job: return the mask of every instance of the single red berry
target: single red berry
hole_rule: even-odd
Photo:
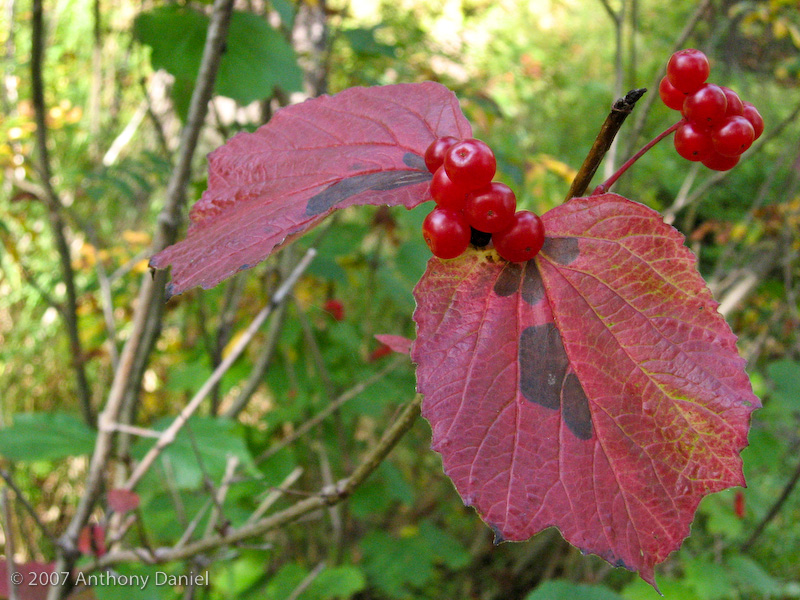
[[[532,259],[541,249],[544,243],[544,226],[540,217],[532,212],[522,210],[515,213],[511,225],[502,231],[493,234],[494,246],[500,256],[511,262],[522,262]]]
[[[764,131],[764,122],[759,112],[754,105],[748,102],[743,102],[743,111],[742,115],[750,122],[754,129],[755,134],[754,139],[758,139]]]
[[[479,140],[471,138],[457,143],[450,148],[445,155],[444,168],[452,181],[471,190],[477,189],[490,183],[496,172],[496,160],[492,151],[487,144]]]
[[[431,173],[435,173],[438,168],[442,166],[447,150],[459,141],[456,137],[446,136],[437,139],[432,142],[426,150],[424,158],[426,166]]]
[[[699,127],[691,121],[684,122],[676,131],[674,138],[674,145],[679,155],[684,158],[691,161],[700,161],[712,154],[714,149],[711,136],[709,130]]]
[[[468,192],[467,188],[453,182],[448,176],[443,165],[435,171],[430,184],[430,192],[437,206],[457,211],[462,210],[466,201],[466,196]]]
[[[467,195],[464,213],[468,223],[474,228],[483,232],[492,233],[504,229],[510,225],[516,209],[516,196],[509,186],[498,182],[493,182],[488,185],[472,192]]]
[[[740,158],[739,156],[732,157],[720,155],[714,151],[711,155],[701,161],[704,166],[713,170],[722,171],[726,171],[731,169],[738,163]]]
[[[713,144],[714,150],[718,153],[725,156],[739,156],[750,147],[755,137],[755,132],[751,123],[743,116],[734,115],[726,118],[720,125],[713,129],[711,136]]]
[[[724,119],[727,107],[727,99],[724,93],[720,87],[713,84],[704,84],[697,91],[687,96],[682,109],[682,114],[687,120],[695,122],[702,126],[712,126]]]
[[[443,259],[455,258],[465,251],[469,243],[471,231],[469,226],[461,214],[452,210],[437,207],[425,217],[422,227],[423,235],[426,242],[434,255]]]
[[[725,86],[719,86],[726,96],[726,116],[741,115],[743,114],[743,103],[737,93],[733,90]]]
[[[673,54],[668,61],[666,72],[670,83],[678,90],[690,94],[698,90],[706,81],[710,72],[709,61],[704,53],[695,49],[684,49]]]
[[[665,76],[661,81],[659,87],[659,95],[666,106],[674,110],[680,111],[686,98],[687,94],[675,88]]]

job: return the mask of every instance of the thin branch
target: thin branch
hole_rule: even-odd
[[[224,514],[223,510],[225,501],[231,485],[236,469],[239,464],[239,459],[235,456],[228,456],[225,471],[214,499],[214,508],[207,524],[205,532],[205,536],[211,535],[212,532],[217,529]]]
[[[589,153],[574,179],[564,200],[583,195],[588,187],[596,171],[610,147],[619,130],[639,99],[646,93],[647,89],[636,89],[628,92],[625,97],[617,99],[614,103],[609,114],[603,124]]]
[[[304,499],[281,511],[252,523],[248,523],[223,535],[217,534],[180,547],[156,549],[150,558],[157,563],[185,560],[199,554],[221,547],[238,543],[263,534],[292,522],[307,514],[347,499],[366,478],[376,469],[413,425],[419,415],[422,396],[417,394],[414,399],[405,406],[398,418],[385,432],[377,444],[370,450],[350,476],[333,486],[327,486],[311,497]],[[113,551],[76,570],[76,572],[87,573],[119,563],[138,560],[141,555],[141,549]]]
[[[0,512],[2,515],[2,521],[5,534],[5,549],[7,568],[9,600],[20,600],[18,586],[18,582],[14,576],[16,569],[14,561],[15,549],[15,540],[14,533],[12,529],[12,513],[9,501],[8,492],[7,488],[3,488],[0,494]]]
[[[760,536],[768,524],[776,517],[787,500],[800,479],[800,463],[798,463],[791,477],[784,487],[781,494],[753,531],[749,538],[742,544],[741,549],[742,554],[748,552],[752,546]]]
[[[326,567],[325,561],[320,561],[315,567],[297,586],[287,598],[286,600],[297,600],[300,596],[313,582]]]
[[[138,356],[150,354],[155,338],[144,339],[149,323],[160,319],[167,274],[162,270],[153,277],[145,276],[139,293],[129,338],[122,351],[105,407],[99,418],[99,432],[91,460],[84,490],[75,513],[61,538],[54,568],[56,572],[71,571],[79,554],[76,546],[79,534],[99,497],[104,475],[111,452],[113,434],[108,425],[118,422],[118,416],[133,376]],[[191,101],[188,121],[182,132],[180,154],[167,190],[166,202],[155,238],[155,249],[160,250],[176,239],[180,211],[183,205],[191,171],[190,167],[206,112],[231,17],[233,0],[215,0],[199,73]],[[40,21],[35,27],[41,45],[41,22],[42,0],[34,0],[34,21]],[[68,590],[65,586],[52,586],[48,593],[48,600],[61,600]],[[41,49],[39,49],[39,63],[33,71],[41,70]]]
[[[186,406],[163,433],[157,442],[148,452],[122,487],[131,490],[147,471],[155,460],[166,447],[174,441],[178,433],[216,384],[239,357],[256,334],[263,323],[269,316],[274,309],[290,292],[294,285],[313,259],[316,253],[315,249],[310,248],[299,262],[291,274],[276,291],[268,304],[259,313],[225,358],[196,393]]]
[[[306,421],[291,434],[265,451],[257,457],[255,464],[259,464],[294,442],[322,422],[346,403],[360,394],[366,389],[387,375],[403,362],[404,358],[398,358],[382,369],[343,393],[330,403],[322,410],[314,416]]]
[[[303,472],[302,467],[295,467],[278,486],[270,491],[252,514],[247,518],[247,523],[253,523],[258,521],[280,497],[284,495],[285,491],[291,487],[299,478]]]
[[[44,190],[49,219],[60,261],[61,274],[66,290],[66,305],[62,312],[73,358],[72,365],[75,371],[78,397],[84,419],[89,426],[95,427],[95,419],[91,404],[91,392],[84,365],[85,358],[79,333],[77,310],[77,296],[69,246],[65,231],[66,227],[62,215],[62,204],[52,185],[52,174],[47,141],[46,107],[44,96],[43,67],[44,39],[43,0],[33,0],[32,13],[31,84],[39,162],[38,167]]]
[[[43,522],[34,508],[27,499],[15,482],[11,473],[3,469],[0,469],[0,475],[10,489],[14,491],[16,498],[22,505],[32,518],[43,535],[55,546],[56,544],[56,539]]]

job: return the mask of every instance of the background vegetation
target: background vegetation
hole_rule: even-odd
[[[237,2],[215,90],[186,179],[174,180],[187,156],[185,126],[212,6],[201,0],[180,4],[118,0],[45,0],[42,37],[35,32],[37,0],[6,0],[0,22],[3,85],[0,143],[0,471],[3,477],[2,540],[14,560],[90,568],[106,548],[169,548],[241,527],[258,510],[273,515],[350,474],[414,395],[414,370],[409,360],[386,355],[373,334],[414,335],[411,290],[430,256],[418,231],[426,210],[349,209],[280,254],[209,291],[192,290],[163,304],[159,295],[146,311],[147,258],[170,237],[169,216],[178,214],[183,235],[186,210],[206,186],[204,155],[239,130],[253,130],[281,106],[320,92],[334,93],[350,86],[436,79],[456,91],[476,133],[497,151],[500,178],[514,187],[523,206],[541,213],[561,202],[614,98],[633,87],[655,88],[667,58],[678,47],[701,47],[712,59],[712,78],[757,104],[768,125],[762,142],[730,173],[713,174],[678,157],[668,142],[658,146],[619,181],[616,191],[658,209],[683,232],[733,329],[764,408],[756,413],[744,463],[749,487],[716,494],[702,502],[688,542],[656,571],[666,598],[706,600],[800,597],[800,462],[800,122],[800,17],[795,0],[708,0],[682,3],[660,0],[252,0]],[[210,572],[206,586],[74,589],[79,598],[455,599],[658,598],[656,593],[634,575],[581,555],[549,530],[526,543],[492,546],[492,533],[458,497],[429,446],[428,424],[421,419],[348,501],[315,511],[237,544],[222,544],[160,565],[146,552],[114,565],[115,573]],[[302,255],[312,245],[319,253],[262,330],[136,487],[138,507],[124,514],[105,492],[122,486],[153,443],[152,432],[164,429],[226,356]],[[79,518],[95,444],[97,416],[116,393],[121,406],[99,503]],[[617,163],[676,119],[650,92],[623,128],[611,161]],[[153,339],[141,349],[122,392],[116,386],[132,340]],[[83,526],[87,522],[124,537],[104,540]],[[137,328],[136,314],[146,314],[149,335]],[[81,529],[80,555],[69,552]],[[37,101],[37,70],[43,79],[43,96]]]

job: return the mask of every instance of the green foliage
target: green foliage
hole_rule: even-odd
[[[0,455],[14,461],[27,461],[57,460],[91,453],[95,445],[96,433],[85,425],[80,419],[70,414],[54,412],[52,413],[30,413],[17,415],[13,425],[2,430],[0,437]]]
[[[302,84],[302,73],[298,66],[294,51],[279,33],[262,18],[254,14],[234,11],[231,19],[225,53],[221,61],[215,85],[215,92],[244,104],[271,96],[276,87],[288,92],[299,90]],[[172,92],[180,113],[185,118],[194,81],[198,74],[209,21],[207,16],[193,9],[175,6],[164,6],[139,14],[134,23],[133,32],[138,41],[152,48],[151,61],[154,69],[164,69],[175,77],[178,83]]]
[[[555,580],[551,581],[546,581],[535,590],[526,596],[524,600],[563,600],[568,598],[571,600],[622,600],[621,596],[605,587],[596,585],[577,584],[562,580]]]

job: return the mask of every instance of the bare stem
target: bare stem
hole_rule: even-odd
[[[763,532],[766,527],[777,515],[791,494],[800,479],[800,463],[798,463],[790,479],[785,486],[783,491],[767,513],[753,531],[750,536],[741,547],[741,552],[747,552]]]
[[[216,534],[186,545],[157,549],[151,553],[138,549],[113,551],[76,570],[78,572],[87,573],[119,563],[140,560],[144,554],[149,561],[157,563],[185,560],[204,552],[243,541],[261,535],[292,522],[304,515],[338,503],[349,497],[381,463],[415,422],[420,413],[422,396],[417,394],[413,400],[405,406],[398,418],[385,432],[377,444],[370,450],[350,476],[331,486],[326,486],[313,496],[306,498],[283,510],[254,522],[248,522],[224,535]]]
[[[316,253],[314,249],[310,248],[291,274],[277,290],[267,305],[259,313],[228,354],[166,430],[162,434],[154,446],[150,449],[123,486],[126,489],[132,489],[150,468],[155,460],[167,446],[173,442],[179,432],[217,383],[243,352],[275,307],[281,303],[290,292],[294,285],[313,259]]]
[[[588,187],[597,169],[608,151],[624,121],[632,111],[637,101],[644,95],[647,90],[643,88],[630,91],[623,97],[616,100],[613,105],[609,114],[603,124],[589,153],[574,179],[564,200],[583,195]]]
[[[640,158],[656,144],[663,139],[675,131],[684,122],[681,120],[674,124],[645,145],[627,161],[610,177],[604,182],[595,188],[593,195],[604,194],[619,178],[623,174]]]
[[[42,0],[33,0],[32,14],[31,79],[32,97],[36,126],[36,135],[39,158],[39,167],[50,224],[54,237],[60,261],[61,273],[66,291],[66,304],[61,312],[67,330],[76,378],[78,396],[84,420],[92,427],[96,426],[91,404],[91,392],[84,366],[85,359],[79,334],[77,311],[77,297],[70,252],[65,230],[65,225],[62,214],[63,206],[52,184],[52,174],[47,139],[46,109],[44,96],[43,67],[44,41],[44,25]]]

